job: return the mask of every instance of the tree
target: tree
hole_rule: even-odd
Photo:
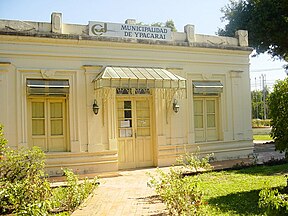
[[[167,20],[165,24],[165,27],[171,28],[172,33],[173,32],[177,32],[177,30],[175,26],[174,21],[170,19],[171,20]]]
[[[270,95],[268,101],[269,106],[270,110],[271,126],[272,126],[271,135],[275,141],[275,145],[276,149],[282,152],[286,152],[285,153],[286,158],[288,155],[288,78],[284,79],[286,80],[278,80],[274,86],[273,92]]]
[[[230,0],[230,3],[221,10],[224,16],[222,17],[223,21],[229,21],[223,29],[219,29],[217,34],[224,36],[234,36],[235,31],[242,29],[243,30],[248,30],[249,44],[256,49],[257,54],[267,52],[273,57],[277,57],[286,61],[288,61],[288,4],[287,0],[237,0],[239,1]]]
[[[168,19],[165,23],[161,22],[156,22],[151,24],[151,26],[158,27],[165,27],[170,28],[172,32],[177,32],[177,30],[175,26],[174,22],[171,18],[169,21]],[[142,22],[137,22],[136,25],[148,25],[150,24],[146,24]]]
[[[164,27],[170,28],[172,32],[177,32],[177,30],[175,26],[174,21],[170,19],[171,20],[168,20],[164,23],[160,22],[152,23],[151,26]]]

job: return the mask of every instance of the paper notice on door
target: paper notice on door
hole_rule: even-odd
[[[124,129],[120,129],[120,137],[126,137],[126,130]]]
[[[130,127],[130,121],[128,120],[124,120],[126,121],[121,121],[121,125],[120,126],[121,128],[125,128]]]
[[[127,129],[126,132],[126,137],[132,137],[132,129]]]

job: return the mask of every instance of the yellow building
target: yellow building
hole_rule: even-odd
[[[64,24],[60,13],[52,13],[51,23],[8,20],[0,20],[0,121],[5,127],[5,136],[9,141],[9,145],[16,148],[38,146],[47,153],[47,170],[50,175],[61,175],[61,167],[68,167],[83,173],[112,171],[123,169],[171,165],[179,155],[193,151],[199,146],[202,153],[214,153],[217,160],[247,157],[253,151],[251,122],[249,72],[249,55],[252,49],[248,47],[248,32],[241,30],[237,31],[234,38],[195,34],[194,25],[186,25],[183,32],[173,32],[168,28],[135,25],[135,20],[128,20],[123,24],[91,21],[88,25]]]

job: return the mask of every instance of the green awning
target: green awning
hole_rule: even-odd
[[[186,89],[186,79],[183,78],[167,70],[160,68],[133,67],[105,67],[103,71],[94,79],[95,85],[95,89],[104,88],[106,87],[111,88],[167,88]]]
[[[194,81],[193,83],[192,81],[193,89],[193,93],[200,94],[215,94],[222,93],[223,91],[223,84],[219,81]]]

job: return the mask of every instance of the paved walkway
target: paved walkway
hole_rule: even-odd
[[[95,190],[94,195],[90,196],[88,200],[77,210],[73,214],[73,216],[111,216],[150,215],[158,216],[162,215],[166,215],[165,206],[156,198],[155,193],[151,188],[147,187],[147,182],[149,178],[146,172],[155,173],[155,168],[148,169],[145,169],[129,171],[120,171],[109,177],[100,178],[100,184],[99,188]],[[268,161],[272,157],[275,159],[283,157],[284,155],[274,151],[274,144],[256,144],[255,146],[254,153],[257,154],[258,162]],[[231,167],[237,163],[246,162],[250,162],[254,159],[238,160],[234,160],[221,162],[216,162],[213,164],[215,168],[222,168]],[[160,168],[168,171],[169,168]]]
[[[150,169],[145,169],[129,171],[124,171],[118,172],[119,176],[115,177],[105,178],[100,179],[100,186],[95,191],[93,196],[88,198],[88,200],[77,210],[73,214],[73,216],[104,216],[139,215],[164,215],[165,209],[165,205],[156,198],[155,193],[152,188],[147,187],[147,182],[149,178],[147,172],[155,173],[155,167]]]

